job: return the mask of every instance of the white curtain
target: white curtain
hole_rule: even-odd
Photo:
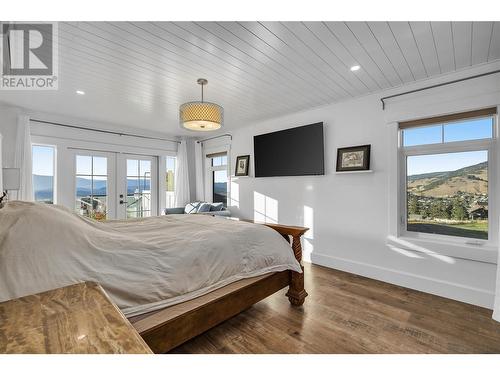
[[[204,186],[204,167],[203,147],[201,142],[195,142],[195,166],[196,172],[195,176],[196,180],[196,201],[205,201]]]
[[[28,201],[33,201],[32,171],[32,154],[29,116],[23,115],[19,115],[17,123],[17,138],[15,161],[16,168],[20,168],[20,172],[21,176],[20,181],[20,189],[17,195],[17,199]]]
[[[187,148],[186,141],[182,140],[178,147],[176,163],[174,183],[175,197],[174,201],[175,207],[179,207],[184,206],[190,201],[190,195],[188,165]]]

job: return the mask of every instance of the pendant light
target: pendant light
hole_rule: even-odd
[[[204,85],[208,84],[208,80],[201,78],[196,81],[201,87],[201,101],[188,102],[181,105],[179,110],[180,126],[188,130],[205,132],[217,130],[221,128],[223,124],[223,109],[220,105],[213,103],[204,101],[203,91]]]

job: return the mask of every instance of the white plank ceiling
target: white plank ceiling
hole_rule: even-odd
[[[221,104],[225,110],[225,131],[256,121],[355,97],[500,59],[500,22],[164,22],[156,23],[134,22],[60,22],[59,27],[59,91],[0,91],[0,101],[39,111],[125,125],[173,134],[186,134],[178,126],[178,108],[181,103],[199,99],[200,94],[196,79],[202,77],[209,80],[204,99]],[[352,65],[360,65],[361,69],[355,72],[349,71]],[[75,90],[84,90],[86,95],[76,95]]]

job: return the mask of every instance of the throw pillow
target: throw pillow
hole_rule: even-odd
[[[185,214],[189,214],[196,213],[198,208],[200,204],[200,202],[191,202],[193,203],[188,203],[185,207],[184,212]]]
[[[209,212],[211,208],[211,204],[209,203],[204,202],[200,204],[197,210],[198,213],[207,212]]]
[[[222,211],[224,208],[223,203],[219,203],[221,202],[217,203],[212,203],[210,207],[210,211]]]

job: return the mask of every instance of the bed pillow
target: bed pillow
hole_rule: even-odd
[[[184,211],[185,214],[192,214],[196,213],[198,208],[200,204],[200,202],[191,202],[193,203],[189,203],[185,206]]]
[[[204,202],[200,204],[197,210],[198,213],[207,212],[209,212],[211,209],[211,204],[209,203]]]
[[[210,206],[210,211],[222,211],[224,208],[223,203],[219,203],[221,202],[217,203],[212,203]]]

